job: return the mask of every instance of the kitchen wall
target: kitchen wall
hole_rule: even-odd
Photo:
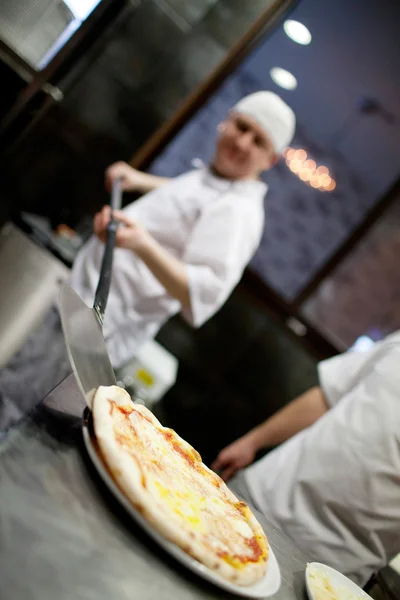
[[[250,3],[245,0],[143,0],[140,4],[128,1],[120,15],[101,36],[83,58],[58,85],[64,93],[64,100],[51,108],[27,138],[8,156],[5,175],[0,191],[10,207],[34,211],[49,216],[54,226],[61,221],[74,225],[83,214],[92,212],[106,200],[103,188],[103,171],[109,163],[118,159],[129,159],[150,135],[173,113],[188,94],[207,77],[258,16],[271,4],[271,0],[257,0]]]
[[[324,280],[302,308],[302,314],[329,339],[340,347],[348,347],[362,334],[368,334],[373,338],[378,339],[400,329],[400,272],[399,268],[400,242],[400,194],[399,189],[392,203],[356,246],[334,270]]]

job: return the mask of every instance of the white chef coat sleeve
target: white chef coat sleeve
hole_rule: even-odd
[[[351,350],[323,361],[318,364],[318,372],[319,382],[329,406],[333,406],[354,388],[366,374],[366,371],[373,366],[380,355],[386,348],[387,343],[384,340],[368,351],[362,352]]]
[[[263,217],[257,213],[244,210],[242,205],[235,206],[234,202],[228,203],[219,202],[208,206],[199,219],[190,236],[183,258],[188,279],[190,298],[190,307],[183,307],[181,313],[184,319],[194,327],[199,327],[207,320],[216,313],[223,304],[241,277],[245,267],[258,247],[263,229]]]

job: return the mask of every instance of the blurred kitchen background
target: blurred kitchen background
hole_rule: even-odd
[[[109,163],[122,159],[158,174],[173,176],[210,159],[216,127],[230,106],[245,93],[262,88],[278,92],[296,111],[298,122],[296,137],[280,163],[267,175],[266,226],[262,243],[242,281],[222,310],[199,331],[192,330],[177,316],[159,333],[156,353],[146,355],[141,369],[144,394],[160,376],[172,383],[178,363],[177,380],[157,407],[166,421],[197,447],[207,462],[224,446],[316,382],[316,362],[354,345],[365,347],[400,327],[400,115],[399,38],[400,4],[395,0],[251,0],[2,0],[0,7],[0,141],[1,145],[0,262],[0,362],[5,363],[42,317],[79,248],[90,233],[91,216],[108,199],[103,187],[103,171]],[[159,374],[154,360],[164,361],[167,373]],[[305,28],[290,24],[288,20],[302,23]]]

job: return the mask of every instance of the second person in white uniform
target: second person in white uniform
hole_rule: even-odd
[[[285,533],[310,559],[325,563],[339,570],[363,587],[374,572],[386,565],[400,550],[400,332],[395,332],[366,353],[347,352],[318,364],[319,385],[300,396],[267,420],[221,451],[212,466],[227,481],[234,477],[230,483],[231,487],[264,514],[274,525]],[[277,447],[247,468],[261,449]]]

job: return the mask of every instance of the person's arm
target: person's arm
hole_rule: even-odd
[[[138,192],[144,194],[165,185],[171,179],[157,176],[134,169],[126,163],[120,161],[109,166],[105,173],[105,184],[107,189],[111,189],[111,184],[116,179],[121,179],[121,188],[125,191]]]
[[[238,281],[259,240],[259,225],[254,218],[244,221],[246,214],[232,203],[229,205],[216,203],[201,215],[191,233],[181,260],[176,258],[166,250],[137,222],[122,212],[115,212],[115,216],[124,226],[118,227],[116,239],[117,246],[132,250],[146,265],[153,274],[169,293],[180,302],[183,316],[193,327],[199,327],[221,306]],[[104,242],[107,225],[110,217],[110,209],[107,205],[94,219],[94,232]]]
[[[174,257],[169,253],[143,228],[139,224],[128,217],[122,211],[114,211],[114,217],[124,225],[117,229],[116,240],[116,246],[123,248],[130,249],[143,261],[153,274],[173,297],[177,299],[184,307],[190,307],[190,299],[188,279],[186,273],[184,263]],[[94,231],[101,241],[105,241],[106,230],[110,215],[110,207],[106,206],[94,219]]]
[[[295,399],[276,413],[266,421],[252,430],[251,435],[256,451],[269,447],[275,446],[285,441],[297,433],[311,425],[330,409],[320,387],[317,386],[312,388]]]
[[[150,236],[148,240],[142,247],[138,248],[135,252],[169,293],[173,297],[177,299],[183,307],[190,308],[190,295],[188,279],[185,268],[184,263],[163,249],[161,245]]]
[[[137,222],[122,212],[115,212],[115,216],[124,226],[118,227],[116,241],[117,246],[132,250],[146,265],[171,296],[180,302],[183,316],[193,327],[198,327],[218,310],[239,279],[244,268],[253,253],[255,243],[259,238],[258,223],[255,227],[255,218],[245,223],[242,212],[232,204],[215,204],[201,215],[192,231],[182,256],[182,260],[177,259],[166,250]],[[107,205],[94,219],[94,231],[101,241],[105,241],[105,234],[110,215],[110,209]]]
[[[258,451],[262,449],[275,446],[285,441],[300,431],[310,426],[329,410],[329,406],[320,387],[313,387],[280,410],[264,422],[222,450],[217,457],[211,467],[215,471],[220,472],[224,480],[228,480],[239,470],[253,462]]]

